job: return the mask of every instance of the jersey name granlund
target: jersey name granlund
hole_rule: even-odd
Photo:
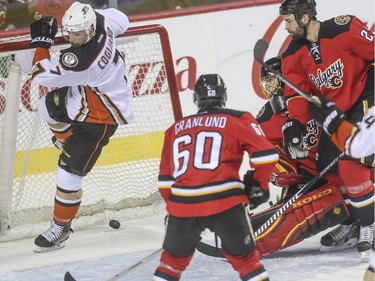
[[[174,124],[166,131],[160,166],[159,181],[159,188],[172,191],[167,203],[168,212],[173,215],[180,216],[202,216],[215,214],[223,211],[235,205],[249,202],[244,191],[244,186],[238,175],[244,152],[248,153],[251,167],[255,168],[256,179],[260,182],[267,185],[273,167],[278,159],[278,155],[272,144],[267,141],[259,125],[250,113],[226,109],[216,109],[218,110],[201,111],[197,114],[183,118]],[[266,168],[257,170],[258,167]]]

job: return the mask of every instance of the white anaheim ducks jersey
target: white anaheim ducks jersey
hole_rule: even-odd
[[[103,10],[96,10],[97,20],[96,35],[86,44],[78,48],[70,48],[62,50],[58,59],[52,60],[46,58],[42,59],[35,63],[32,72],[33,80],[38,84],[49,87],[58,87],[71,86],[67,96],[67,109],[70,119],[83,122],[99,123],[104,124],[127,124],[134,120],[132,105],[132,95],[131,84],[127,76],[123,54],[116,48],[115,37],[125,32],[129,26],[129,22],[128,17],[117,9],[110,8]]]
[[[375,106],[372,106],[361,122],[357,123],[358,130],[354,131],[354,132],[346,141],[345,146],[345,150],[346,154],[350,155],[353,157],[358,158],[368,156],[374,153],[375,145],[374,140],[375,142],[375,131],[374,127],[375,119]]]

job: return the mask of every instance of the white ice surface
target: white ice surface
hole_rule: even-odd
[[[77,280],[82,281],[106,280],[122,270],[136,263],[154,251],[161,247],[163,236],[163,220],[165,215],[163,206],[157,206],[153,211],[152,216],[135,219],[120,218],[121,228],[117,230],[110,228],[106,222],[97,223],[90,227],[80,228],[79,226],[66,243],[66,247],[56,251],[38,254],[33,252],[34,246],[33,241],[35,237],[31,237],[17,240],[0,242],[0,281],[54,281],[62,280],[66,271],[70,271]],[[270,275],[272,281],[361,281],[367,266],[355,249],[338,252],[323,253],[318,251],[319,247],[320,234],[294,246],[274,254],[261,258]],[[210,281],[215,280],[225,281],[240,280],[227,262],[203,255],[197,251],[188,269],[183,274],[182,280],[201,281]],[[148,262],[143,263],[119,280],[146,281],[151,280],[154,271],[158,264],[158,257]],[[210,240],[214,237],[208,232],[204,234],[204,240]]]

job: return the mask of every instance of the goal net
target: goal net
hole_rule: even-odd
[[[119,50],[124,54],[130,79],[132,83],[134,110],[136,121],[130,125],[120,126],[108,145],[104,148],[101,156],[93,169],[84,179],[82,188],[84,192],[82,203],[77,217],[91,215],[103,212],[148,205],[160,199],[157,189],[157,178],[164,133],[165,129],[182,116],[167,32],[160,24],[129,28],[126,33],[116,39]],[[24,73],[15,62],[32,59],[33,50],[29,48],[28,30],[24,32],[0,37],[0,222],[1,226],[0,233],[4,234],[7,230],[17,226],[51,220],[56,187],[55,174],[60,151],[53,146],[51,140],[52,135],[44,121],[42,121],[37,110],[37,102],[40,96],[45,94],[52,89],[39,86],[30,80],[30,76]],[[55,46],[51,50],[51,59],[56,58],[60,50],[69,47],[62,38],[57,38]]]

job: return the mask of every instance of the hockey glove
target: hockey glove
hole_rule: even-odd
[[[51,17],[42,17],[42,18],[34,22],[30,25],[30,31],[31,37],[32,39],[30,43],[30,47],[39,47],[50,48],[54,43],[54,38],[57,32],[57,20]]]
[[[248,170],[244,177],[243,181],[245,185],[245,191],[249,199],[249,207],[251,210],[256,208],[261,204],[267,202],[270,196],[269,190],[265,190],[261,188],[259,182],[254,179],[253,176],[253,171]]]
[[[319,101],[319,105],[313,103],[309,103],[309,111],[311,115],[330,137],[345,118],[345,114],[338,108],[336,107],[334,102],[330,100],[325,96],[314,96],[315,100]]]
[[[287,155],[292,159],[307,159],[308,151],[304,149],[303,141],[304,131],[305,133],[305,128],[298,120],[294,119],[288,119],[282,127],[283,138],[284,140],[284,149]]]

